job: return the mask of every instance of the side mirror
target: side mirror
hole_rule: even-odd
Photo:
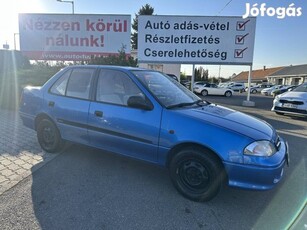
[[[148,110],[148,111],[153,109],[153,107],[152,103],[145,98],[141,96],[130,96],[127,102],[127,104],[129,107],[136,108],[144,110]]]

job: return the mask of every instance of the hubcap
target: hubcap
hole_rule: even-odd
[[[205,166],[201,163],[195,160],[188,160],[190,161],[185,161],[181,164],[179,169],[179,173],[182,183],[190,189],[195,191],[197,190],[198,191],[206,189],[210,182],[209,174]]]
[[[54,144],[55,140],[55,133],[53,128],[49,127],[44,127],[43,132],[43,139],[46,146],[46,147],[50,147]]]

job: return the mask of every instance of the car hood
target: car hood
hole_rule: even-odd
[[[302,92],[290,91],[288,92],[283,93],[285,94],[281,94],[279,98],[296,99],[300,98],[301,99],[307,100],[307,92]]]
[[[178,110],[178,112],[183,113],[187,116],[192,117],[201,121],[201,122],[214,124],[214,125],[239,133],[255,140],[271,140],[275,139],[276,132],[269,124],[264,121],[240,112],[221,106],[214,104],[209,105],[197,108],[189,109]]]

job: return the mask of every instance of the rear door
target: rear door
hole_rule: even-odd
[[[157,162],[157,155],[160,124],[162,109],[161,105],[155,105],[151,111],[128,107],[127,102],[130,96],[140,96],[146,98],[145,94],[127,74],[118,70],[110,69],[102,69],[99,74],[97,81],[97,89],[95,95],[95,101],[91,102],[89,112],[88,131],[91,145],[114,152],[153,162]]]
[[[94,76],[95,68],[74,68],[67,71],[53,84],[45,98],[49,112],[48,113],[52,116],[60,131],[62,138],[79,143],[88,144],[87,126],[90,101],[90,89]]]
[[[209,83],[210,87],[211,94],[218,95],[220,95],[224,93],[218,88],[216,84],[210,84]]]

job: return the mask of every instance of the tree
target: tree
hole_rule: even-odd
[[[131,35],[131,39],[132,49],[138,49],[138,43],[137,39],[138,35],[138,16],[141,15],[153,15],[155,9],[148,4],[144,5],[146,6],[142,6],[138,13],[139,14],[135,14],[135,18],[133,20],[132,28],[134,31]]]
[[[100,56],[102,57],[95,57],[91,59],[88,63],[90,65],[109,65],[128,66],[137,67],[137,62],[133,57],[126,55],[125,51],[126,47],[124,46],[123,45],[119,51],[117,52],[120,52],[116,55],[110,55],[106,57]]]
[[[195,81],[208,81],[208,77],[209,73],[208,68],[206,71],[201,65],[199,68],[195,68],[194,77],[195,75]]]

